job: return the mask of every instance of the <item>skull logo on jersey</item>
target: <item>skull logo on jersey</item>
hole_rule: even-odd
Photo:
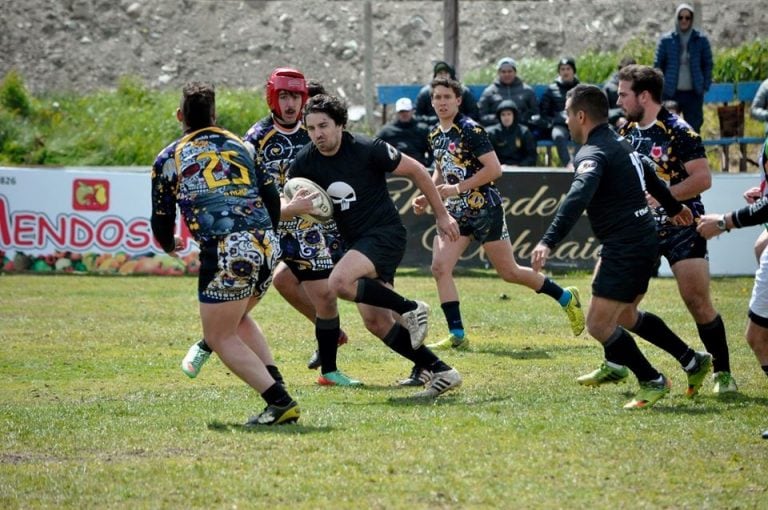
[[[340,181],[337,181],[330,184],[327,191],[332,200],[335,205],[339,205],[341,211],[345,211],[349,209],[352,202],[355,202],[357,199],[355,190],[348,184]]]

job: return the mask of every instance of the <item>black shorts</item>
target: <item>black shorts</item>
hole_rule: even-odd
[[[659,253],[666,258],[670,266],[682,260],[700,258],[708,259],[707,246],[707,241],[696,230],[696,224],[689,226],[675,226],[666,224],[661,226],[658,232],[659,238]]]
[[[482,244],[489,242],[500,240],[509,239],[509,235],[505,219],[505,212],[502,206],[498,205],[499,206],[485,207],[475,210],[467,210],[464,215],[456,219],[458,223],[461,236],[472,237]]]
[[[378,228],[369,231],[352,243],[349,249],[359,251],[372,261],[379,279],[390,284],[394,283],[394,277],[397,269],[404,255],[407,241],[407,233],[405,228],[402,224]]]
[[[649,281],[654,271],[658,257],[658,245],[655,239],[642,243],[623,244],[619,246],[602,246],[599,265],[593,278],[592,287],[592,295],[625,303],[633,303],[638,296],[647,293]]]

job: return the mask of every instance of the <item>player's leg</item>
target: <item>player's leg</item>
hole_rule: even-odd
[[[712,356],[714,386],[712,390],[716,393],[728,393],[737,391],[737,386],[731,373],[730,360],[725,327],[721,316],[713,306],[710,293],[710,278],[708,261],[703,258],[689,258],[677,261],[671,267],[677,283],[679,292],[685,304],[695,321],[700,338],[706,349]]]
[[[302,281],[302,284],[312,302],[317,314],[315,321],[315,334],[318,346],[318,356],[321,363],[321,374],[318,380],[318,384],[330,386],[360,386],[361,382],[350,378],[337,369],[337,354],[338,340],[340,333],[340,321],[336,299],[328,287],[327,277],[322,279]]]
[[[577,336],[583,332],[585,325],[584,313],[581,305],[579,292],[576,287],[563,288],[550,278],[527,267],[519,266],[516,262],[511,244],[508,238],[483,243],[483,247],[487,256],[499,275],[504,281],[525,286],[535,291],[549,296],[557,302],[566,314],[573,334]]]
[[[273,286],[290,305],[310,321],[314,323],[315,315],[315,310],[312,302],[302,286],[299,280],[288,265],[284,262],[280,262],[273,275]]]
[[[470,237],[462,235],[455,242],[436,235],[433,240],[433,252],[431,268],[432,275],[435,280],[442,309],[446,319],[449,333],[448,337],[436,343],[428,345],[432,349],[457,349],[464,350],[469,347],[469,340],[465,332],[460,310],[459,296],[453,275],[456,264],[460,256],[466,249],[470,242]]]
[[[428,332],[429,307],[425,302],[411,300],[397,293],[393,289],[382,284],[382,281],[393,281],[396,269],[404,254],[407,239],[404,228],[398,227],[384,228],[371,232],[356,242],[336,264],[329,278],[329,286],[334,295],[343,299],[386,309],[393,311],[401,316],[411,334],[411,340],[414,348],[422,344]]]
[[[413,348],[411,341],[410,331],[396,320],[396,316],[392,311],[358,302],[357,307],[365,325],[368,330],[383,341],[389,348],[412,362],[416,367],[420,367],[420,373],[426,380],[427,389],[413,395],[419,397],[434,397],[460,386],[462,382],[459,372],[438,358],[430,349],[423,345]]]
[[[755,280],[749,305],[749,319],[746,331],[746,339],[761,366],[762,370],[768,375],[768,250],[764,250],[761,254],[760,259],[760,264],[755,276]]]

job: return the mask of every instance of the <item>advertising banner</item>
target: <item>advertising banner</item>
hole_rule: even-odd
[[[165,255],[153,239],[150,226],[151,205],[149,171],[145,168],[23,168],[0,167],[0,270],[8,272],[22,271],[45,272],[53,271],[134,274],[195,274],[198,268],[197,247],[182,221],[178,222],[177,233],[184,241],[184,247],[176,258]],[[531,251],[546,229],[570,186],[572,174],[563,170],[530,168],[506,171],[497,183],[505,200],[506,219],[515,256],[520,264],[529,265]],[[428,268],[431,262],[431,249],[435,226],[433,215],[413,215],[410,204],[419,191],[408,178],[391,177],[388,182],[390,193],[409,232],[408,245],[402,266]],[[755,268],[751,245],[758,232],[745,229],[709,242],[712,274],[752,274]],[[549,270],[592,270],[600,249],[586,219],[583,215],[571,233],[555,251],[547,266]],[[715,175],[712,189],[704,195],[708,211],[725,212],[742,205],[741,192],[758,181],[756,176],[743,175]],[[473,242],[460,261],[460,268],[488,268],[489,263],[480,245]],[[661,274],[670,274],[669,267],[662,265]]]

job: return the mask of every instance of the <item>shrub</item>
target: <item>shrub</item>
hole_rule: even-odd
[[[12,70],[6,74],[0,86],[0,105],[4,108],[14,113],[23,117],[28,117],[32,112],[32,104],[28,93],[24,85],[21,75],[16,70]]]

